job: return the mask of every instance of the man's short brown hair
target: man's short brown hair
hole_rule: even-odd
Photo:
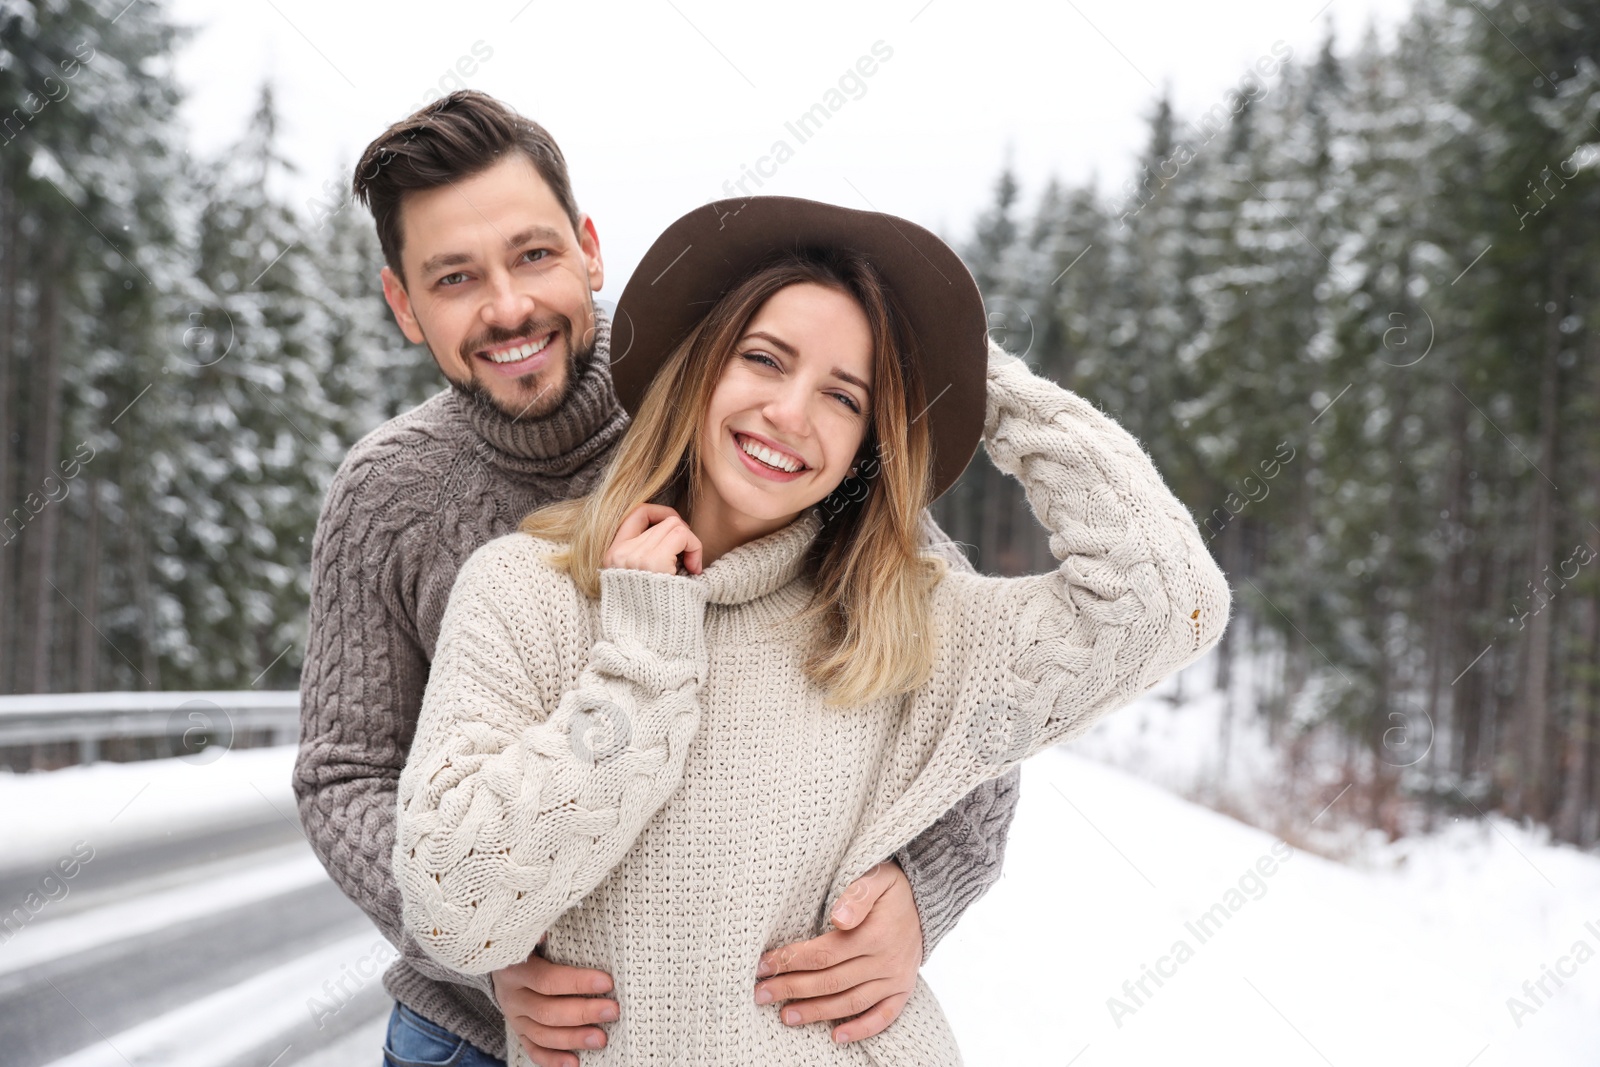
[[[354,197],[368,207],[374,218],[382,252],[389,267],[402,279],[400,205],[406,192],[432,189],[473,176],[500,162],[509,151],[520,150],[539,172],[577,232],[581,218],[573,196],[564,156],[547,130],[500,101],[478,90],[458,90],[420,109],[393,125],[369,144],[355,170],[352,186]]]

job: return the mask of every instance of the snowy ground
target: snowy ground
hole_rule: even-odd
[[[1364,849],[1358,867],[1320,859],[1081,752],[1119,756],[1165,782],[1194,771],[1207,742],[1204,698],[1173,714],[1156,697],[1115,714],[1074,750],[1054,749],[1028,762],[1002,878],[943,942],[925,968],[973,1066],[1158,1064],[1377,1067],[1384,1065],[1594,1067],[1600,1052],[1600,857],[1553,845],[1500,820],[1455,824],[1435,835]],[[233,1065],[324,1067],[375,1062],[388,1003],[375,979],[335,1005],[320,994],[326,982],[382,951],[371,928],[326,882],[296,831],[288,780],[293,748],[232,752],[205,766],[170,759],[0,778],[0,886],[6,911],[81,841],[96,854],[0,951],[0,1031],[42,1011],[86,1012],[82,1041],[37,1037],[26,1046],[0,1034],[6,1064]],[[239,855],[199,854],[115,884],[93,884],[95,865],[244,827],[275,826],[279,835]],[[159,947],[247,934],[271,919],[270,945],[209,952],[217,970],[169,996],[138,987],[161,967]],[[96,974],[143,1005],[120,1012],[87,986]],[[337,1006],[335,1026],[315,1013]],[[234,955],[263,952],[255,965]]]
[[[72,842],[83,839],[97,852],[136,847],[199,830],[275,816],[298,829],[298,815],[289,782],[294,746],[229,751],[211,762],[198,763],[179,758],[73,767],[47,773],[16,774],[0,771],[0,810],[7,813],[0,831],[0,868],[46,867],[71,850]]]
[[[1591,1067],[1600,1060],[1600,961],[1576,960],[1600,950],[1600,858],[1538,843],[1508,824],[1464,825],[1410,846],[1396,870],[1363,872],[1294,850],[1270,836],[1071,752],[1051,750],[1024,765],[1022,795],[1002,878],[937,949],[924,971],[952,1019],[969,1064],[1191,1065],[1524,1067]],[[1545,965],[1574,972],[1535,1007],[1522,985],[1542,978]],[[1533,1011],[1514,1020],[1506,999],[1522,997]]]
[[[1235,714],[1226,758],[1219,740],[1229,701],[1208,685],[1216,669],[1210,657],[1104,720],[1074,745],[1042,754],[1023,766],[1023,791],[1002,878],[937,950],[924,971],[956,1024],[969,1063],[1272,1065],[1600,1065],[1600,855],[1551,844],[1543,828],[1522,828],[1502,818],[1454,821],[1435,833],[1399,839],[1359,829],[1334,767],[1318,764],[1303,770],[1295,805],[1283,805],[1282,767],[1259,725]],[[1340,864],[1294,848],[1278,837],[1179,799],[1175,794],[1216,797],[1287,837],[1348,858]],[[1246,707],[1253,674],[1245,661],[1236,674],[1236,707]]]

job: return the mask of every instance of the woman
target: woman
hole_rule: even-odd
[[[778,944],[822,934],[841,890],[915,837],[972,788],[1041,749],[1070,738],[1213,647],[1229,618],[1230,592],[1194,525],[1133,437],[1080,397],[1038,376],[985,340],[982,301],[961,261],[932,234],[906,221],[787,197],[710,204],[669,227],[634,273],[615,318],[634,335],[613,345],[617,393],[634,417],[609,470],[592,495],[531,514],[518,532],[487,543],[462,566],[447,609],[411,755],[401,779],[395,863],[408,924],[426,950],[459,971],[479,974],[524,959],[544,934],[548,958],[610,971],[621,1016],[585,1063],[960,1064],[960,1054],[933,993],[921,979],[899,1018],[878,1036],[835,1047],[825,1023],[790,1027],[750,995],[760,955]],[[1005,580],[950,571],[921,548],[921,515],[970,460],[980,434],[995,464],[1020,479],[1061,563],[1052,573]]]

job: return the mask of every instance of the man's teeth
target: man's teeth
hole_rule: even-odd
[[[519,361],[527,358],[543,350],[554,336],[553,332],[537,343],[526,343],[518,347],[499,352],[488,353],[487,357],[492,361],[498,363],[507,363]]]
[[[740,438],[740,446],[747,454],[772,467],[791,473],[801,470],[804,465],[785,455],[768,448],[749,438]]]

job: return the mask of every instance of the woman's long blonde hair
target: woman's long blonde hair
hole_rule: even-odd
[[[913,689],[930,675],[934,648],[930,599],[944,561],[922,553],[919,521],[930,495],[930,439],[921,413],[926,403],[913,338],[891,293],[866,258],[850,251],[830,250],[777,253],[726,294],[662,363],[596,488],[587,495],[538,509],[521,520],[520,531],[567,545],[551,556],[587,596],[599,597],[601,562],[625,516],[642,503],[686,496],[691,505],[701,492],[701,458],[698,431],[724,368],[753,317],[769,297],[788,285],[811,282],[848,294],[861,306],[873,339],[873,387],[867,429],[854,474],[817,508],[824,523],[805,565],[816,590],[801,618],[815,638],[804,669],[836,705],[854,704]]]

